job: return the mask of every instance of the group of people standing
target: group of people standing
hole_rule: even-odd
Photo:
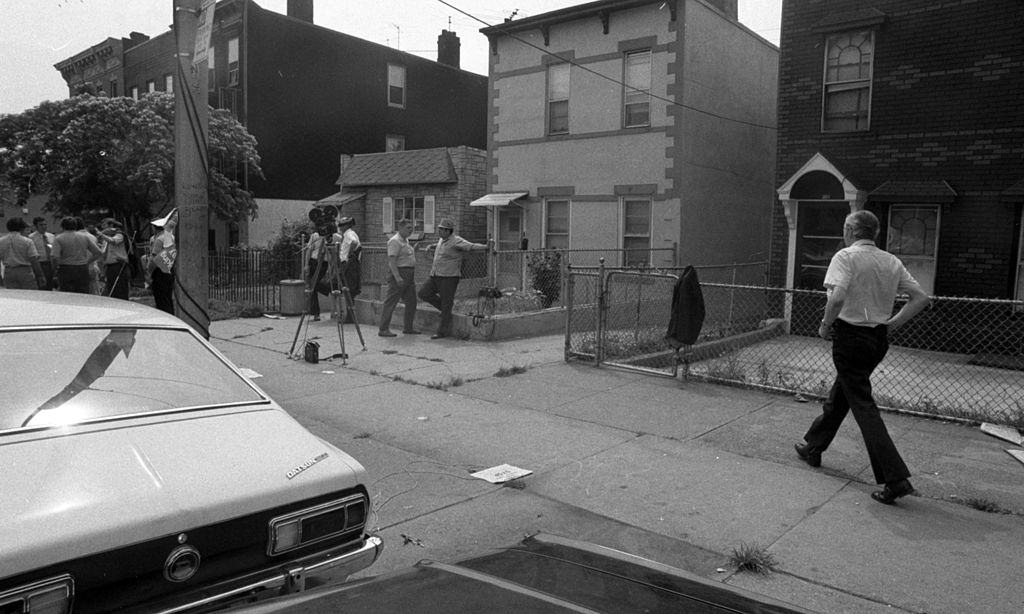
[[[389,271],[388,288],[381,315],[378,334],[382,337],[393,337],[397,335],[390,331],[390,322],[395,308],[400,300],[404,303],[403,334],[419,334],[414,325],[418,299],[427,302],[440,312],[440,322],[437,330],[431,339],[439,339],[452,336],[452,312],[456,291],[461,275],[462,256],[464,252],[489,250],[493,244],[490,239],[486,244],[474,243],[454,234],[454,223],[446,217],[437,224],[439,240],[427,248],[428,252],[433,251],[433,261],[429,277],[417,293],[415,283],[415,247],[408,240],[415,226],[412,220],[406,219],[399,221],[396,231],[387,243],[387,260]]]
[[[9,289],[35,289],[100,294],[128,300],[131,273],[127,250],[129,244],[121,223],[113,218],[104,218],[99,228],[88,228],[82,218],[69,216],[61,219],[61,233],[55,234],[48,231],[48,224],[45,218],[35,217],[31,229],[20,216],[9,219],[6,225],[8,234],[0,239],[0,259],[4,266],[4,286]]]
[[[379,337],[393,337],[398,336],[389,329],[393,312],[400,301],[404,303],[403,334],[421,334],[415,327],[417,300],[425,301],[440,311],[440,324],[432,339],[446,338],[452,335],[452,312],[456,290],[461,276],[462,254],[468,251],[485,251],[491,248],[491,241],[485,244],[474,243],[454,234],[454,222],[446,217],[437,224],[439,239],[426,250],[433,253],[433,262],[429,277],[417,293],[415,281],[416,247],[408,240],[416,227],[411,219],[401,219],[396,226],[396,231],[389,239],[387,245],[388,284],[378,331]],[[337,279],[337,274],[331,267],[340,267],[341,283],[349,289],[350,296],[355,297],[360,291],[359,267],[361,244],[353,228],[355,221],[352,217],[341,217],[336,226],[332,223],[324,224],[313,233],[304,247],[305,252],[303,277],[307,280],[309,299],[307,310],[314,320],[320,320],[319,294],[328,295],[343,288],[333,287],[330,282]],[[329,252],[337,249],[337,261],[332,263],[333,257]]]
[[[30,228],[20,216],[8,219],[6,225],[8,233],[0,238],[0,261],[3,265],[2,285],[8,289],[55,290],[74,293],[95,294],[129,300],[133,271],[129,255],[132,243],[120,221],[110,217],[103,219],[98,227],[87,224],[81,217],[67,216],[60,220],[60,232],[55,234],[48,231],[48,221],[42,217],[35,217]],[[152,221],[157,230],[152,238],[150,254],[145,258],[151,275],[154,298],[158,308],[173,314],[173,268],[176,251],[174,240],[176,213],[172,211],[171,215]]]

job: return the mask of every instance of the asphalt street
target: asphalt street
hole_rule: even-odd
[[[890,413],[884,417],[912,472],[917,494],[888,507],[871,500],[871,473],[856,424],[848,420],[817,470],[796,459],[792,448],[820,407],[788,397],[688,380],[660,378],[565,362],[561,335],[492,343],[430,338],[426,335],[378,338],[374,327],[363,326],[364,350],[351,324],[344,327],[347,359],[338,357],[312,364],[288,357],[299,319],[256,318],[212,323],[212,343],[237,364],[260,375],[253,379],[310,430],[353,455],[367,468],[375,512],[371,525],[385,538],[385,554],[367,573],[373,576],[426,558],[450,561],[542,531],[607,545],[821,612],[1020,613],[1024,608],[1024,584],[1018,580],[1024,543],[1024,466],[1004,451],[1015,446],[967,426]],[[765,548],[778,562],[768,576],[739,571],[729,564],[730,553],[745,544]],[[506,485],[494,485],[469,474],[504,462],[531,471],[531,475]],[[341,353],[334,322],[312,323],[302,337],[319,341],[321,358]],[[987,502],[996,513],[978,510],[969,503]]]

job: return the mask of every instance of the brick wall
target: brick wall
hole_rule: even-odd
[[[889,180],[946,181],[958,195],[953,203],[942,207],[936,285],[936,294],[1002,297],[1010,295],[1016,259],[1021,206],[1004,203],[999,194],[1024,178],[1024,6],[1019,0],[964,0],[958,1],[904,0],[872,1],[871,6],[886,14],[885,21],[876,27],[870,130],[862,133],[821,134],[822,74],[826,34],[815,30],[818,21],[866,6],[857,0],[809,0],[784,3],[781,39],[778,158],[776,185],[782,185],[818,151],[867,193]],[[773,208],[772,283],[781,283],[785,280],[788,228],[780,202]],[[868,202],[885,224],[888,205]]]

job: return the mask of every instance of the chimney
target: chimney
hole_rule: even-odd
[[[437,62],[456,68],[460,68],[460,40],[454,31],[442,30],[437,40],[438,53],[437,58]]]
[[[313,24],[313,0],[288,0],[287,5],[287,15]]]

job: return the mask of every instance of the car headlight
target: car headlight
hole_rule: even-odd
[[[0,612],[7,614],[66,614],[71,611],[71,604],[74,592],[74,582],[70,575],[64,575],[40,581],[19,587],[0,593]]]
[[[276,555],[287,551],[351,532],[361,532],[367,517],[367,499],[363,494],[359,494],[300,510],[272,519],[269,524],[268,555]]]

